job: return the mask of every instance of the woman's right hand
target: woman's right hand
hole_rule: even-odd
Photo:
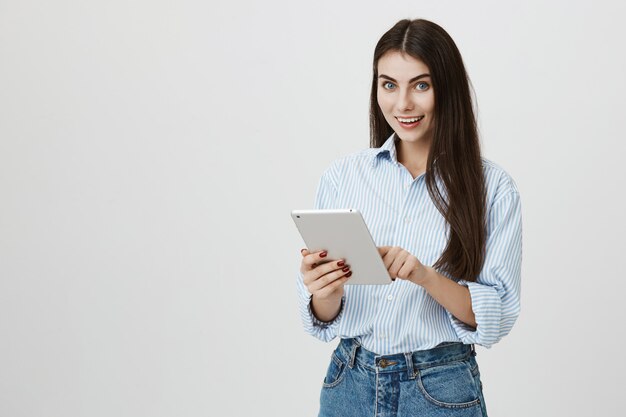
[[[301,263],[301,271],[303,275],[303,281],[308,290],[313,296],[319,300],[332,300],[341,299],[344,293],[344,285],[349,279],[352,274],[348,265],[344,265],[345,260],[338,260],[326,261],[327,251],[322,251],[311,253],[305,248],[301,252],[303,257]]]

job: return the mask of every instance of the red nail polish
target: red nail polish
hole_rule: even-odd
[[[344,261],[340,261],[336,264],[340,267],[341,267],[345,265],[345,262]]]
[[[318,256],[322,257],[326,257],[327,255],[327,251],[325,251],[319,254],[321,255]]]
[[[352,275],[352,271],[349,272],[344,276],[349,277]]]
[[[347,266],[343,268],[342,269],[343,272],[347,272],[350,268],[351,267]]]

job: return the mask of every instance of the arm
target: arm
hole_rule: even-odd
[[[332,319],[322,315],[318,318],[313,310],[313,296],[308,290],[303,281],[303,274],[299,271],[297,281],[299,311],[305,332],[323,341],[328,342],[332,340],[336,337],[336,329],[340,322],[343,311],[344,297],[339,297],[336,305],[330,305],[328,310],[333,310],[332,315],[337,311]]]
[[[314,295],[313,295],[311,299],[311,311],[315,318],[319,321],[328,323],[334,321],[338,316],[340,312],[342,305],[343,296],[341,295],[333,296],[331,299],[321,300]]]
[[[345,298],[343,294],[323,301],[313,296],[304,283],[304,274],[299,270],[297,277],[298,302],[300,314],[304,328],[306,332],[323,341],[329,342],[336,337],[336,330],[341,320]],[[336,184],[337,180],[336,175],[331,167],[324,172],[318,184],[314,207],[317,209],[332,208],[334,203],[337,192]]]
[[[392,279],[398,278],[408,280],[423,287],[437,302],[445,308],[453,328],[464,344],[478,344],[488,348],[509,333],[520,312],[521,243],[521,208],[519,194],[514,190],[508,192],[497,200],[491,208],[487,229],[487,244],[484,264],[480,273],[475,282],[460,280],[456,282],[422,263],[412,254],[400,247],[383,246],[378,249]]]
[[[433,267],[426,267],[426,272],[422,286],[429,294],[451,314],[456,318],[466,324],[475,329],[477,327],[475,315],[473,311],[471,297],[469,289],[456,283],[450,279],[439,273]]]
[[[520,295],[522,248],[522,225],[520,196],[516,190],[510,191],[498,198],[491,208],[487,226],[488,232],[487,245],[483,267],[475,282],[461,280],[457,283],[451,280],[443,284],[442,276],[433,280],[432,291],[443,301],[442,305],[446,308],[451,323],[459,338],[466,344],[474,343],[489,348],[510,332],[520,313]],[[458,306],[449,305],[460,291],[468,291],[472,314],[467,307],[467,295]],[[441,295],[444,284],[451,293]],[[475,320],[471,320],[473,314]]]

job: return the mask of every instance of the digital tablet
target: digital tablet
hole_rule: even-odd
[[[392,281],[384,264],[369,230],[359,210],[355,209],[334,209],[330,210],[292,210],[291,215],[310,253],[322,250],[329,251],[326,259],[331,260],[345,259],[346,265],[350,266],[352,275],[345,285],[379,285],[388,284]]]

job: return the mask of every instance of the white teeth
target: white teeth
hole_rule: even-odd
[[[397,119],[401,122],[404,123],[411,123],[416,122],[423,119],[424,116],[420,116],[418,117],[410,118],[406,119],[398,117]]]

